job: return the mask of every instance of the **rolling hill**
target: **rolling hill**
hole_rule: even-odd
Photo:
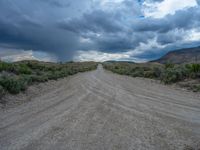
[[[161,63],[163,64],[168,62],[173,63],[179,64],[184,63],[200,63],[200,45],[199,47],[191,48],[189,48],[181,49],[169,52],[165,55],[159,59],[152,61],[150,62],[156,62]]]

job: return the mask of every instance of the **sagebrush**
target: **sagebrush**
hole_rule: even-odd
[[[124,62],[106,62],[104,63],[103,64],[104,68],[109,70],[115,73],[126,75],[134,77],[143,77],[148,78],[157,79],[166,84],[170,84],[185,80],[186,79],[200,79],[200,64],[175,64],[169,63],[165,64],[153,63],[140,63],[140,64]],[[199,86],[196,86],[193,88],[197,90],[195,91],[199,91],[200,88],[200,84]]]
[[[50,63],[35,61],[22,61],[20,62],[12,63],[0,62],[0,97],[2,97],[6,91],[10,93],[15,94],[19,93],[20,91],[24,91],[30,85],[39,82],[45,82],[49,80],[56,80],[60,78],[67,77],[67,76],[75,74],[79,72],[83,72],[92,70],[96,69],[97,65],[97,63],[93,62],[78,62],[58,63]]]

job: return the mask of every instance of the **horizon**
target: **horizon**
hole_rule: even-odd
[[[200,22],[198,19],[200,16],[200,0],[183,0],[181,3],[177,0],[87,0],[83,1],[77,0],[70,0],[66,2],[65,0],[23,0],[19,1],[15,0],[1,0],[0,5],[0,60],[12,62],[24,60],[35,60],[47,62],[66,62],[73,61],[77,62],[90,61],[100,62],[109,61],[127,61],[139,63],[155,60],[161,57],[171,51],[187,48],[191,48],[200,46]]]
[[[107,60],[103,61],[87,60],[82,60],[84,61],[78,60],[74,60],[58,61],[60,60],[55,61],[41,60],[36,58],[34,59],[28,59],[14,60],[14,61],[9,59],[9,57],[5,59],[1,60],[1,59],[0,57],[0,61],[10,63],[14,62],[29,61],[36,61],[40,62],[53,63],[63,63],[78,62],[94,62],[98,63],[111,62],[128,62],[140,64],[141,63],[153,63],[151,62],[157,61],[162,58],[166,56],[168,53],[181,51],[184,50],[193,49],[200,48],[200,46],[196,46],[194,47],[188,47],[190,48],[184,47],[186,48],[172,50],[165,53],[159,57],[155,59],[144,61],[136,62],[138,61],[126,60]]]

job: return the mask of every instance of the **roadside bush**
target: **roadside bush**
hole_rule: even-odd
[[[30,78],[31,82],[35,83],[33,82],[44,82],[48,81],[48,77],[44,75],[42,76],[32,75],[30,76],[31,80]]]
[[[24,91],[26,90],[29,85],[33,84],[32,78],[28,75],[23,75],[21,76],[20,76],[19,80],[21,84],[21,90]]]
[[[119,69],[119,66],[114,66],[114,69],[117,70]]]
[[[15,72],[15,65],[13,64],[8,63],[4,62],[0,62],[0,72],[3,71]]]
[[[163,69],[162,68],[154,67],[153,68],[154,77],[160,79],[161,75],[163,71]]]
[[[5,92],[2,86],[0,84],[0,100],[1,98],[5,93]]]
[[[1,78],[0,83],[1,86],[8,91],[13,94],[16,94],[20,92],[21,91],[26,89],[27,84],[24,80],[17,77],[7,77],[5,76]]]
[[[51,80],[58,80],[56,79],[61,78],[65,76],[63,72],[59,71],[61,72],[57,71],[54,71],[56,72],[50,72],[47,74],[47,78]]]
[[[30,68],[26,65],[24,64],[20,64],[18,70],[20,75],[21,74],[31,74],[32,72]]]
[[[42,71],[44,71],[46,69],[45,65],[37,63],[28,63],[28,65],[31,69],[36,70],[36,69]]]
[[[147,78],[155,78],[156,76],[154,71],[152,70],[150,71],[145,71],[144,73],[144,77]]]
[[[169,62],[165,64],[165,69],[172,68],[174,68],[175,64]]]
[[[200,64],[190,64],[189,67],[190,65],[189,69],[190,67],[191,72],[197,73],[200,72]]]
[[[68,70],[68,74],[71,75],[75,74],[75,70],[72,68]]]
[[[200,64],[188,64],[185,66],[189,71],[190,76],[189,74],[189,76],[192,78],[195,78],[200,77]]]
[[[137,71],[131,73],[131,76],[134,77],[144,77],[144,71],[140,69],[135,70]]]
[[[165,84],[169,84],[177,82],[185,79],[188,78],[189,74],[188,68],[187,70],[184,66],[176,66],[173,68],[169,68],[165,69],[161,75],[161,79]]]
[[[177,72],[173,69],[169,68],[171,69],[167,69],[162,73],[161,77],[161,81],[165,83],[166,84],[168,84],[179,81],[179,76],[178,72]]]
[[[7,70],[8,67],[7,63],[3,62],[0,61],[0,72],[6,70]]]
[[[200,85],[196,85],[194,86],[193,87],[193,91],[195,92],[199,92],[200,90]]]
[[[141,77],[158,79],[165,84],[170,84],[185,80],[185,79],[189,79],[192,78],[196,79],[200,78],[200,64],[189,64],[185,65],[181,64],[176,64],[168,63],[164,65],[155,63],[146,63],[140,64],[121,62],[107,62],[102,64],[104,68],[113,72],[116,73],[123,75],[128,75],[134,77]],[[200,92],[200,88],[199,81],[195,81],[196,83],[196,85],[190,84],[187,86],[190,87],[190,91],[191,90]]]
[[[99,63],[91,62],[84,62],[80,63],[76,62],[64,63],[53,63],[34,61],[24,61],[13,63],[8,63],[0,61],[0,97],[2,92],[3,91],[7,91],[13,94],[17,94],[21,91],[26,90],[27,86],[37,82],[45,82],[49,80],[56,80],[59,78],[61,78],[78,73],[78,72],[82,72],[96,69],[98,64]]]

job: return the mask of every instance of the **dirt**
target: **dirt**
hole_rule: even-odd
[[[195,92],[200,92],[200,79],[184,79],[186,80],[177,83],[177,86],[181,87],[188,90]]]
[[[100,65],[97,70],[79,74],[63,79],[33,86],[26,92],[16,96],[9,95],[4,97],[4,101],[10,101],[0,109],[0,149],[3,150],[94,150],[169,150],[200,149],[200,96],[199,94],[163,85],[148,79],[134,78],[114,74],[104,70]]]

